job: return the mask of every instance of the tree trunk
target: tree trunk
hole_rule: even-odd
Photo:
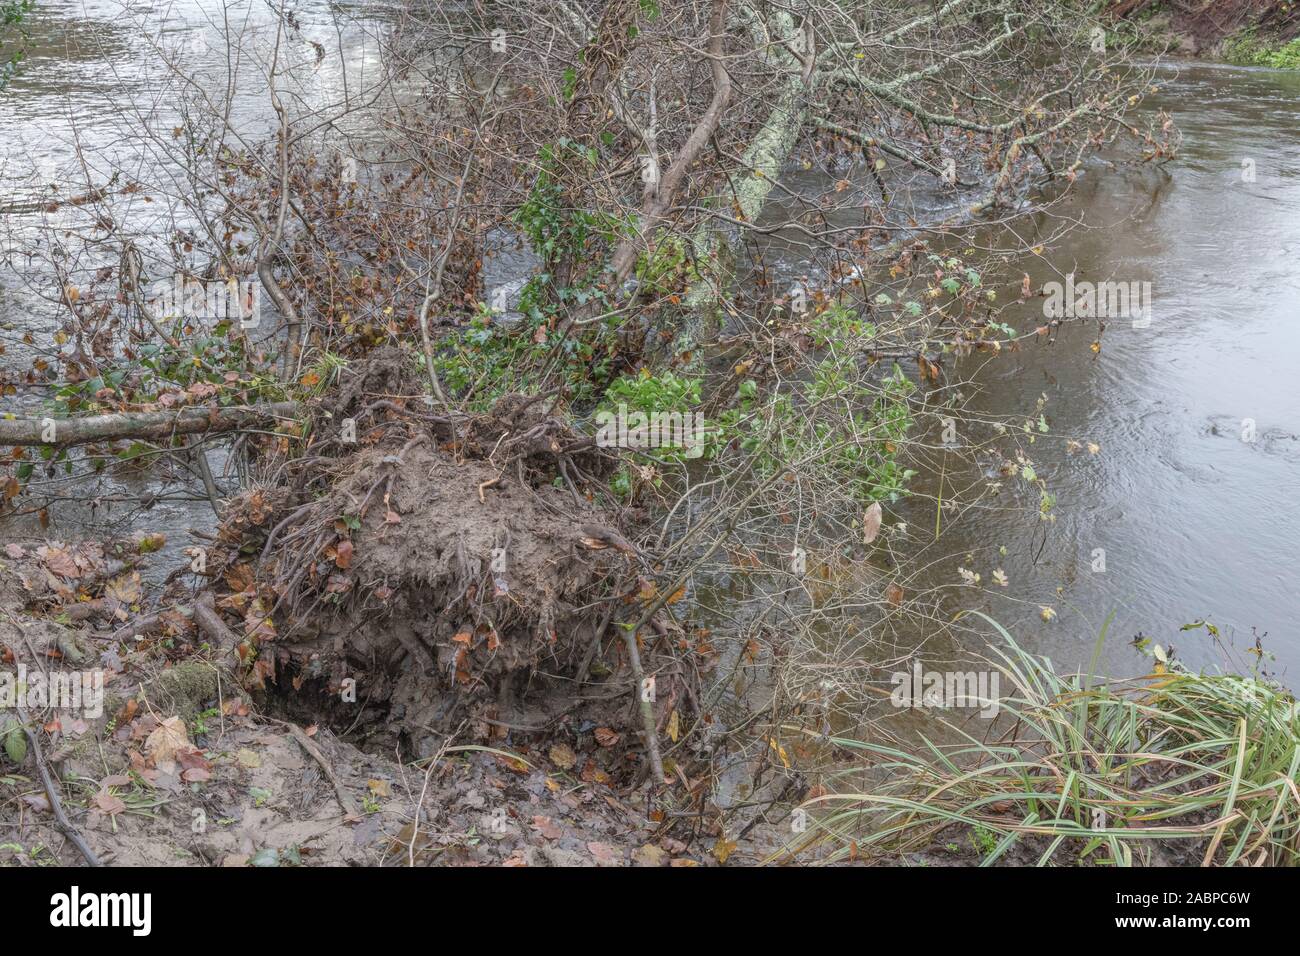
[[[296,420],[302,411],[297,402],[280,402],[256,406],[192,407],[171,411],[117,413],[76,418],[44,418],[0,419],[0,445],[26,446],[45,445],[65,446],[120,439],[163,441],[178,435],[230,431],[279,419]]]
[[[756,222],[797,141],[805,120],[806,83],[801,66],[796,59],[782,48],[773,46],[772,55],[785,62],[787,70],[776,104],[742,156],[742,169],[735,188],[736,218],[748,223]],[[674,354],[692,353],[691,365],[699,357],[698,346],[715,331],[718,320],[718,306],[733,278],[734,250],[723,225],[706,222],[693,234],[692,245],[695,260],[706,272],[689,290],[685,299],[686,313],[674,339]],[[797,29],[788,13],[777,18],[788,40],[794,37]]]

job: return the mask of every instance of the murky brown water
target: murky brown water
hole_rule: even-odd
[[[1215,662],[1201,635],[1176,631],[1179,624],[1208,616],[1242,645],[1265,631],[1281,672],[1300,673],[1300,574],[1300,267],[1300,74],[1187,65],[1161,70],[1162,90],[1151,103],[1171,112],[1185,135],[1181,157],[1163,172],[1093,166],[1054,215],[1078,215],[1084,226],[1051,253],[1057,268],[1083,278],[1151,281],[1156,311],[1148,328],[1112,321],[1094,355],[1095,323],[1065,324],[1052,345],[1030,338],[1017,353],[967,359],[955,372],[970,380],[968,411],[1031,417],[1042,393],[1052,437],[1035,445],[1033,462],[1058,500],[1056,524],[1042,526],[1033,501],[1009,487],[972,508],[944,516],[941,541],[925,546],[945,558],[908,584],[915,591],[955,582],[958,563],[970,564],[988,580],[993,567],[1004,568],[1010,586],[984,595],[965,589],[944,600],[948,610],[983,607],[1026,644],[1068,664],[1085,663],[1104,617],[1117,612],[1105,668],[1130,673],[1140,660],[1124,642],[1140,630],[1199,665]],[[173,119],[152,48],[114,2],[41,3],[34,27],[37,43],[23,73],[0,98],[0,194],[22,198],[71,168],[79,142],[101,182],[119,167],[142,179],[152,153],[123,137],[117,119],[127,102],[165,129]],[[69,537],[137,522],[185,544],[183,528],[211,521],[206,502],[164,502],[145,513],[67,507],[55,515],[54,533]],[[47,328],[51,305],[12,259],[6,265],[0,307],[7,361],[24,367],[31,358],[19,343],[24,331]],[[199,2],[166,4],[168,42],[198,65],[217,57],[224,29]],[[915,497],[896,512],[916,529],[933,528],[937,475],[925,474]],[[324,4],[303,4],[307,35],[332,46],[340,41]],[[377,57],[377,41],[353,25],[343,37],[358,71]],[[1032,301],[1002,317],[1023,332],[1042,323],[1041,302]],[[269,124],[268,105],[252,91],[241,107],[249,124]],[[1099,443],[1099,455],[1065,454],[1066,437]],[[337,90],[343,77],[325,72],[308,79],[318,91]],[[952,488],[976,482],[953,455]],[[5,216],[5,241],[19,239],[28,225]],[[1054,276],[1045,266],[1025,265],[1036,285]],[[264,9],[237,5],[257,25],[265,25]],[[1254,161],[1255,182],[1243,182],[1242,160]],[[158,18],[163,8],[137,6],[138,16]],[[1096,549],[1105,550],[1105,572],[1093,571]],[[1057,621],[1043,623],[1039,607],[1055,608]],[[1246,419],[1254,422],[1254,441],[1242,440]]]
[[[172,133],[185,123],[184,103],[208,94],[220,103],[229,92],[231,125],[251,143],[268,139],[276,129],[266,78],[276,23],[274,11],[259,0],[212,3],[197,0],[145,3],[116,0],[42,0],[27,21],[30,39],[22,69],[0,96],[0,206],[81,194],[111,182],[146,184],[149,197],[114,198],[114,212],[143,245],[192,225],[189,211],[175,198],[189,188],[178,161],[181,141]],[[3,530],[10,535],[105,536],[140,529],[166,534],[169,547],[150,572],[159,578],[190,543],[187,528],[211,526],[213,514],[193,476],[186,487],[164,489],[148,476],[117,476],[74,485],[60,468],[54,475],[36,474],[32,481],[42,494],[67,496],[50,509],[50,527],[42,529],[32,514],[7,522]],[[397,7],[391,4],[310,1],[294,5],[295,29],[282,39],[277,82],[291,110],[298,115],[327,104],[336,106],[380,78],[382,40]],[[89,207],[0,215],[0,368],[20,374],[49,349],[61,289],[45,262],[51,239],[64,226],[87,232]],[[1,401],[4,411],[37,412],[50,396],[48,387],[27,387]],[[80,256],[74,267],[82,277],[102,263]],[[227,463],[219,447],[209,457],[218,473]],[[218,481],[231,487],[236,477],[218,474]]]
[[[1017,253],[999,284],[987,275],[1002,304],[1016,299],[1022,270],[1035,289],[1072,271],[1078,281],[1150,281],[1155,314],[1146,328],[1125,319],[1109,320],[1096,355],[1097,321],[1063,323],[1053,344],[1032,335],[996,357],[981,353],[948,365],[946,384],[962,383],[966,417],[1037,420],[1040,395],[1050,430],[1026,450],[1057,502],[1052,525],[1039,520],[1037,492],[1016,480],[989,494],[986,458],[971,467],[966,453],[927,453],[911,498],[892,507],[889,521],[905,520],[914,557],[900,572],[908,593],[931,603],[934,625],[886,623],[898,643],[944,659],[956,651],[948,623],[961,610],[978,609],[1001,621],[1020,643],[1072,668],[1087,665],[1104,620],[1115,613],[1100,669],[1118,675],[1141,670],[1144,658],[1127,643],[1141,631],[1196,667],[1221,663],[1203,631],[1181,632],[1180,626],[1206,617],[1240,648],[1252,647],[1257,633],[1277,659],[1266,668],[1293,684],[1300,669],[1300,507],[1300,184],[1300,74],[1183,63],[1157,67],[1158,91],[1143,108],[1170,112],[1184,135],[1180,158],[1162,169],[1098,160],[1048,213],[1016,231],[1022,249],[1048,241],[1073,219],[1079,224],[1041,258]],[[919,182],[902,201],[922,222],[950,216],[965,200]],[[775,289],[818,270],[778,237],[769,241]],[[1024,336],[1046,322],[1040,298],[1002,310],[1000,317]],[[787,185],[812,198],[834,189],[831,179],[815,171],[791,173]],[[852,208],[828,215],[829,226],[848,226],[861,219]],[[958,565],[981,573],[981,590],[961,586]],[[1100,453],[1067,452],[1066,439],[1099,444]],[[936,541],[936,499],[959,505],[944,509]],[[996,568],[1006,572],[1008,587],[989,586]],[[849,176],[871,197],[875,188],[854,173]],[[969,652],[983,641],[959,639]]]
[[[1038,442],[1032,457],[1058,499],[1058,519],[1038,552],[1037,517],[964,515],[948,525],[949,549],[976,552],[985,568],[1001,564],[1011,581],[1005,596],[989,603],[990,612],[1029,645],[1070,663],[1085,663],[1105,615],[1115,610],[1109,669],[1129,673],[1135,652],[1123,646],[1138,631],[1177,648],[1183,659],[1202,666],[1217,662],[1202,632],[1178,632],[1178,625],[1206,617],[1246,647],[1259,632],[1293,686],[1300,669],[1300,288],[1300,74],[1185,65],[1164,72],[1151,106],[1169,110],[1184,134],[1183,147],[1167,178],[1157,171],[1104,172],[1084,177],[1063,214],[1080,216],[1085,226],[1053,255],[1057,268],[1087,279],[1151,280],[1155,314],[1146,329],[1120,319],[1109,323],[1098,355],[1091,352],[1096,323],[1067,323],[1051,347],[1031,340],[1019,353],[962,367],[979,388],[971,407],[999,414],[1030,414],[1038,395],[1045,394],[1052,435],[1098,442],[1100,455],[1068,454],[1058,442]],[[1041,303],[1031,303],[1010,323],[1022,331],[1042,323]],[[1038,606],[1053,606],[1060,618],[1044,625]],[[1104,549],[1105,571],[1094,571],[1094,549]],[[1253,163],[1254,182],[1244,181],[1243,161]],[[1030,268],[1035,285],[1053,276]]]

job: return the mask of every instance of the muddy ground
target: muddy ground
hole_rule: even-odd
[[[757,791],[734,778],[751,758],[728,754],[740,815],[714,802],[717,767],[729,744],[727,722],[700,707],[718,653],[655,591],[655,573],[634,544],[635,522],[599,507],[593,490],[614,463],[537,399],[506,395],[488,415],[445,414],[426,404],[404,355],[381,348],[349,369],[283,438],[270,435],[256,462],[260,479],[224,504],[216,536],[197,540],[190,567],[145,569],[163,544],[155,534],[110,542],[9,541],[0,557],[0,608],[6,671],[105,674],[103,713],[58,710],[33,701],[28,717],[0,708],[11,749],[0,764],[0,842],[11,861],[72,863],[78,853],[58,827],[37,767],[48,766],[69,816],[96,854],[114,862],[249,865],[450,863],[499,864],[689,865],[758,858],[772,848],[758,836],[806,790],[787,766],[768,773]],[[771,747],[749,740],[754,772],[772,769]]]
[[[1151,36],[1154,49],[1168,44],[1171,52],[1192,56],[1216,57],[1221,55],[1224,40],[1243,29],[1254,28],[1260,35],[1284,42],[1300,33],[1300,13],[1293,4],[1269,0],[1218,0],[1196,3],[1170,3],[1163,0],[1114,0],[1107,12],[1116,19],[1130,19],[1142,23]]]
[[[173,604],[167,622],[146,634],[114,636],[92,626],[61,623],[31,610],[69,585],[51,566],[71,572],[80,559],[86,578],[103,569],[118,571],[98,584],[78,585],[116,600],[137,597],[138,560],[129,569],[106,558],[101,547],[9,543],[0,576],[6,670],[77,672],[99,667],[105,674],[103,713],[50,710],[40,715],[36,736],[68,817],[103,863],[117,865],[289,866],[294,865],[494,865],[655,866],[716,864],[711,833],[683,841],[650,818],[642,796],[614,786],[616,749],[599,745],[583,755],[583,733],[553,734],[544,747],[505,735],[492,746],[447,741],[427,761],[363,751],[320,724],[297,728],[266,713],[232,679],[230,670],[191,624],[192,606]],[[79,864],[79,854],[56,824],[30,748],[0,757],[0,864],[18,865]]]

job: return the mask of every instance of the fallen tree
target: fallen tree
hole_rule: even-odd
[[[16,446],[68,446],[123,439],[162,441],[176,436],[233,431],[275,421],[293,420],[301,410],[300,403],[288,401],[251,406],[189,407],[174,411],[127,412],[70,418],[22,418],[0,419],[0,444]]]
[[[374,158],[329,159],[326,115],[289,111],[269,89],[281,134],[274,144],[247,144],[219,107],[194,119],[234,145],[178,158],[205,188],[191,200],[195,220],[221,223],[204,250],[210,283],[255,271],[277,312],[277,337],[257,342],[228,317],[213,324],[145,300],[145,275],[190,274],[192,262],[158,247],[64,286],[63,362],[80,401],[120,402],[115,415],[0,422],[0,445],[68,445],[119,438],[161,440],[288,419],[304,422],[304,441],[247,440],[234,453],[246,491],[221,505],[201,454],[195,459],[222,525],[203,553],[213,606],[199,602],[194,621],[221,648],[237,640],[242,677],[292,716],[324,721],[383,750],[433,758],[455,735],[493,742],[512,734],[571,740],[583,752],[582,780],[677,778],[681,806],[712,817],[722,805],[707,785],[725,765],[772,771],[777,794],[798,788],[778,739],[788,715],[860,694],[864,666],[888,659],[871,609],[902,615],[906,591],[867,559],[906,545],[906,524],[893,509],[914,473],[904,456],[925,445],[925,425],[955,413],[937,388],[946,351],[999,348],[984,255],[928,247],[928,240],[976,210],[1028,215],[1015,201],[1042,178],[1069,180],[1082,153],[1124,128],[1146,78],[1117,52],[1096,51],[1070,3],[1040,11],[1011,0],[829,4],[800,16],[774,3],[619,1],[493,5],[490,19],[427,23],[403,42],[415,49],[460,48],[422,73],[419,103],[394,105],[394,144]],[[630,411],[654,421],[691,411],[697,443],[647,442],[635,426],[611,447],[590,436],[588,417]],[[178,394],[248,403],[272,379],[303,402],[132,412]],[[540,266],[492,288],[487,259],[511,240],[528,243]],[[798,248],[798,296],[772,282],[759,239]],[[107,319],[119,321],[121,356],[102,354]],[[915,383],[890,358],[916,360]],[[785,174],[802,165],[822,186]]]

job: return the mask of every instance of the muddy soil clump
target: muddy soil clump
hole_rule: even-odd
[[[390,752],[395,744],[416,758],[432,755],[451,733],[474,739],[500,738],[511,730],[541,732],[581,706],[580,687],[613,632],[614,607],[636,581],[638,556],[606,515],[576,491],[608,467],[592,442],[547,414],[545,401],[509,395],[483,416],[440,416],[418,397],[420,388],[405,375],[402,358],[380,350],[331,393],[330,407],[317,410],[306,460],[329,451],[311,477],[300,476],[279,492],[255,491],[236,504],[223,529],[223,576],[231,587],[218,606],[241,615],[253,682],[279,698],[291,716],[320,716],[341,731],[360,727],[367,743]],[[628,724],[632,687],[625,682],[618,704],[588,718]]]

